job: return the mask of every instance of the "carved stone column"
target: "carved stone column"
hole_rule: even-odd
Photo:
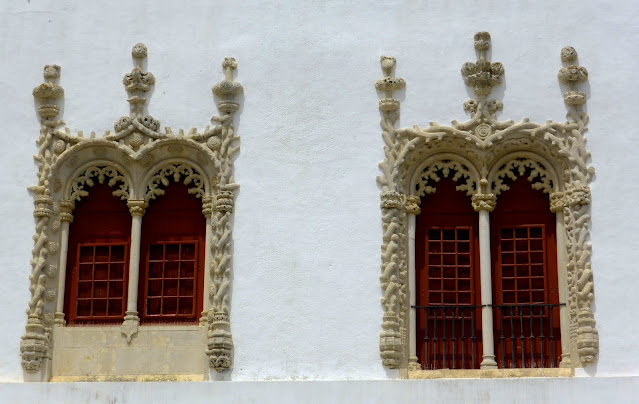
[[[496,197],[492,194],[477,194],[473,195],[472,202],[473,209],[479,213],[479,235],[480,257],[480,282],[482,313],[482,328],[483,358],[480,365],[482,369],[498,368],[495,360],[493,330],[492,288],[491,263],[490,230],[490,220],[489,213],[493,211],[496,205]]]
[[[203,309],[199,321],[201,326],[205,325],[208,320],[208,312],[210,305],[210,300],[207,295],[211,285],[211,276],[207,273],[211,265],[211,244],[212,240],[211,219],[213,208],[213,197],[207,196],[209,197],[203,197],[202,202],[202,212],[206,219],[205,240],[205,256],[204,269],[205,267],[204,276],[203,289],[205,292],[203,297]]]
[[[66,323],[64,317],[64,310],[65,290],[67,267],[68,244],[69,230],[70,225],[73,221],[73,217],[72,213],[75,206],[74,200],[63,200],[59,202],[60,209],[61,231],[60,247],[57,301],[54,324],[64,325]]]
[[[132,217],[131,242],[129,264],[129,270],[127,302],[127,307],[122,328],[122,332],[129,343],[133,335],[137,333],[140,320],[138,314],[137,306],[138,298],[139,271],[140,259],[141,228],[142,224],[142,218],[148,205],[147,201],[141,200],[129,200],[127,204]]]
[[[556,214],[557,263],[559,290],[558,289],[560,303],[563,304],[560,308],[560,327],[562,352],[560,366],[561,367],[571,368],[570,350],[570,314],[568,304],[568,292],[566,252],[566,242],[563,209],[567,206],[567,202],[564,192],[557,191],[549,194],[550,204],[550,210]]]
[[[419,197],[415,196],[406,196],[404,207],[408,217],[408,267],[409,289],[410,293],[409,298],[409,333],[408,337],[409,341],[409,357],[408,370],[419,370],[420,368],[416,354],[416,312],[413,307],[416,303],[416,295],[417,291],[415,267],[415,243],[416,217],[421,211],[419,206],[421,201]]]

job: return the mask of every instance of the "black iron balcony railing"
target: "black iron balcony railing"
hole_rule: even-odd
[[[498,368],[553,368],[558,366],[561,352],[561,342],[559,328],[559,307],[565,304],[501,304],[489,306],[493,308],[493,340]],[[417,355],[423,369],[478,369],[483,353],[483,345],[481,327],[481,311],[484,306],[476,305],[431,305],[427,306],[412,306],[417,312]]]

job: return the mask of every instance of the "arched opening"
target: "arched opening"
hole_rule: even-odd
[[[457,183],[449,178],[443,178],[436,185],[436,192],[422,197],[421,212],[416,219],[415,247],[416,289],[416,351],[419,363],[423,369],[462,368],[478,368],[482,353],[478,224],[478,214],[473,210],[470,199],[465,193],[456,190]]]
[[[65,305],[66,320],[68,324],[91,323],[105,323],[122,322],[126,308],[128,263],[131,226],[131,218],[126,203],[112,194],[114,189],[105,184],[96,184],[89,189],[89,194],[79,201],[74,211],[74,219],[69,228]]]
[[[560,315],[557,264],[556,215],[550,211],[548,196],[541,191],[533,189],[526,177],[522,176],[508,184],[510,188],[500,195],[495,209],[491,214],[491,243],[494,319],[495,352],[499,367],[510,368],[558,367],[561,355]]]
[[[186,185],[175,182],[165,187],[165,194],[150,202],[143,219],[141,240],[140,289],[138,307],[142,308],[139,314],[141,322],[151,323],[156,322],[196,322],[202,309],[203,281],[203,270],[205,255],[205,240],[206,220],[202,212],[202,201],[189,193]]]

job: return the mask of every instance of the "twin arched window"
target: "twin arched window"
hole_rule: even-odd
[[[507,184],[509,189],[502,193],[495,208],[490,214],[490,251],[481,250],[479,240],[479,214],[471,207],[471,198],[457,190],[457,185],[451,178],[442,178],[437,184],[437,192],[422,197],[421,212],[416,218],[415,263],[416,356],[422,369],[470,369],[490,366],[486,361],[494,358],[496,367],[505,368],[557,367],[561,360],[561,343],[557,265],[556,232],[556,218],[549,208],[548,197],[540,190],[534,190],[526,178],[520,177]],[[481,277],[480,264],[482,254],[489,254],[491,265],[489,276]],[[484,353],[484,335],[491,339],[495,356]],[[492,311],[492,321],[484,321],[487,310]],[[490,333],[482,328],[487,326],[491,328]]]
[[[172,183],[166,187],[164,195],[151,202],[145,212],[142,226],[140,249],[140,276],[137,286],[140,323],[163,322],[196,322],[202,309],[203,269],[204,261],[206,220],[202,213],[202,203],[181,183]],[[125,202],[113,195],[113,189],[106,184],[96,184],[77,205],[74,212],[74,222],[70,225],[67,261],[67,280],[65,302],[65,312],[69,324],[122,322],[127,308],[129,273],[129,259],[131,247],[131,216]]]

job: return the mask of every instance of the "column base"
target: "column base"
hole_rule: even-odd
[[[561,361],[559,365],[560,368],[570,368],[572,367],[569,353],[562,353],[561,357]]]
[[[137,311],[126,311],[123,324],[122,323],[121,330],[122,334],[126,337],[127,343],[130,343],[133,335],[137,334],[140,321]]]
[[[408,370],[411,371],[417,370],[421,370],[421,367],[419,363],[418,362],[418,358],[415,356],[410,356],[409,359]]]
[[[66,325],[65,316],[66,315],[62,312],[56,312],[54,315],[54,324],[62,326]]]
[[[493,355],[484,355],[482,361],[480,365],[480,369],[496,369],[498,368],[497,364],[495,360],[495,356]]]

